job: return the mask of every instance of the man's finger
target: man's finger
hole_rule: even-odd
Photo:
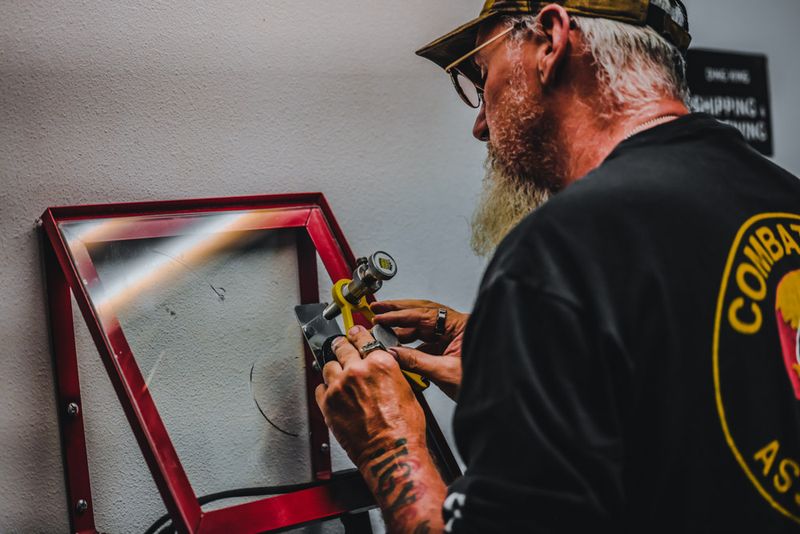
[[[412,327],[422,327],[432,329],[435,323],[436,309],[432,308],[413,308],[411,309],[399,310],[376,314],[373,322],[387,326]]]
[[[399,299],[397,300],[386,300],[373,302],[370,307],[374,313],[383,313],[397,310],[415,308],[437,308],[441,306],[431,301],[415,299]]]
[[[349,362],[360,360],[361,358],[360,354],[356,348],[348,340],[348,339],[342,336],[334,340],[332,344],[332,348],[335,355],[342,368],[346,367]],[[334,365],[330,361],[323,369],[323,376],[325,376],[324,370],[330,365]]]
[[[442,342],[439,341],[435,342],[423,343],[414,348],[417,350],[425,353],[434,355],[438,355],[442,354],[443,350]]]
[[[337,374],[342,373],[342,364],[338,361],[334,361],[332,360],[327,362],[324,366],[322,370],[323,381],[327,384],[331,382]]]
[[[354,345],[357,350],[358,357],[361,358],[361,349],[367,344],[375,340],[371,333],[361,325],[355,325],[348,333],[348,340]]]
[[[403,343],[408,343],[416,341],[419,339],[419,335],[417,329],[415,328],[393,327],[392,329],[400,342]]]
[[[394,353],[398,362],[403,369],[417,372],[427,377],[434,379],[439,378],[441,365],[441,357],[435,356],[413,349],[406,347],[399,346],[392,347],[390,352]]]
[[[320,409],[324,411],[324,404],[325,394],[328,387],[324,384],[319,384],[315,389],[315,395],[316,401]]]

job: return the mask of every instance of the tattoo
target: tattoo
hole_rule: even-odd
[[[390,476],[398,469],[398,465],[394,464],[388,468],[379,476],[378,481],[377,491],[379,495],[384,496],[390,493],[394,490],[396,484],[394,478]]]
[[[377,462],[369,468],[370,473],[377,478],[376,496],[386,503],[385,511],[389,513],[395,513],[418,500],[422,488],[415,486],[414,480],[411,480],[414,468],[418,466],[416,462],[408,459],[407,440],[403,438],[396,441],[390,450],[380,449],[369,456],[370,460],[377,460]],[[427,522],[419,524],[416,532],[423,533],[428,532]],[[419,530],[420,526],[425,530]]]
[[[387,512],[393,513],[404,506],[414,503],[417,499],[417,495],[412,492],[414,488],[414,483],[411,481],[404,483],[402,490],[395,500],[391,503],[387,509]]]
[[[381,448],[376,451],[368,456],[369,459],[372,460],[376,459],[386,454],[386,449]],[[402,446],[408,443],[405,438],[401,438],[395,442],[395,448]]]
[[[389,456],[371,468],[371,471],[374,476],[378,476],[378,475],[386,466],[390,464],[400,456],[406,456],[408,453],[407,449],[403,448],[398,452],[394,454]]]
[[[415,528],[412,534],[430,534],[429,520],[425,520],[418,524]]]

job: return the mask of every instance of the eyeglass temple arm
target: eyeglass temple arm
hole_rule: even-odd
[[[498,34],[461,57],[456,60],[449,65],[444,69],[446,73],[450,73],[452,69],[468,58],[475,54],[492,43],[514,30],[515,26],[511,26],[502,32]]]

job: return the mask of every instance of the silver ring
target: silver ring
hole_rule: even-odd
[[[438,308],[437,316],[434,328],[434,335],[439,336],[443,335],[445,332],[445,326],[447,315],[447,308]]]
[[[362,358],[367,356],[371,352],[377,350],[386,350],[385,345],[379,341],[375,340],[366,344],[358,350],[362,356]]]

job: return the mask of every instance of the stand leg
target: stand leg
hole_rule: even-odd
[[[308,412],[310,434],[311,462],[313,475],[316,480],[327,480],[331,478],[330,440],[328,430],[323,417],[316,403],[315,390],[318,384],[323,383],[321,374],[313,369],[314,356],[303,339],[305,358]],[[300,287],[301,304],[315,303],[319,301],[319,292],[317,275],[316,250],[310,238],[306,232],[300,230],[297,234],[298,263]],[[303,338],[298,328],[298,335]]]
[[[48,305],[48,318],[50,325],[57,407],[61,438],[63,464],[67,490],[67,503],[72,533],[95,533],[95,527],[82,412],[83,408],[81,400],[70,290],[50,242],[43,236],[43,247]]]

